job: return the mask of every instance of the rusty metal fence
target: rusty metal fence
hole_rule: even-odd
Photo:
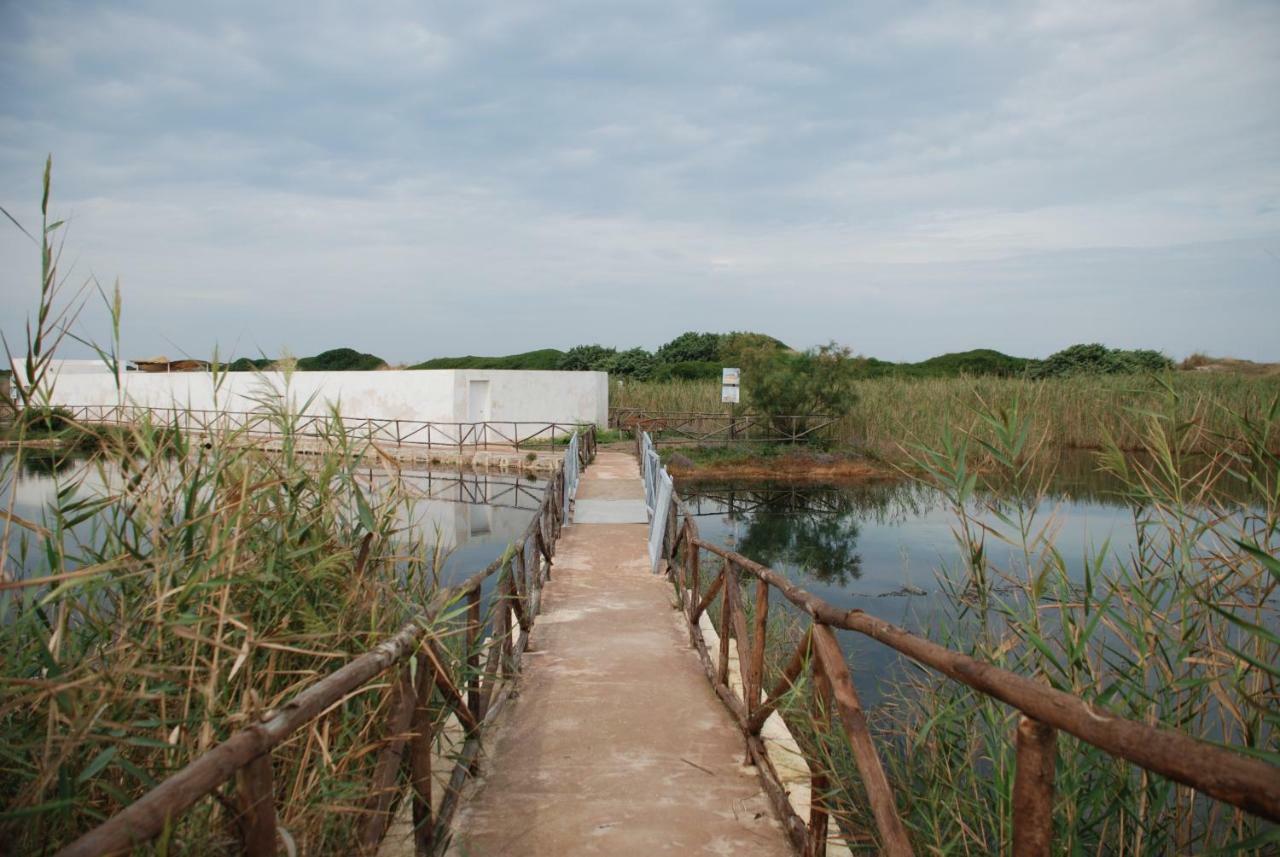
[[[810,759],[812,800],[808,818],[801,818],[791,805],[760,733],[765,723],[805,673],[809,674],[814,717],[829,721],[847,739],[876,824],[882,853],[898,856],[914,853],[836,634],[846,630],[868,637],[931,669],[1016,709],[1021,715],[1013,735],[1017,764],[1013,789],[1013,856],[1050,855],[1053,830],[1054,772],[1059,730],[1112,755],[1270,821],[1280,822],[1280,767],[1175,731],[1121,717],[1064,692],[939,645],[858,610],[844,610],[804,590],[774,570],[700,537],[695,515],[675,495],[664,518],[651,523],[660,536],[660,565],[675,585],[690,637],[714,689],[736,720],[765,787],[794,846],[804,855],[825,855],[830,814],[822,798],[832,790],[818,760]],[[809,619],[799,645],[777,662],[786,664],[773,688],[764,686],[770,596],[777,594]],[[718,649],[709,651],[701,622],[717,613]],[[735,649],[741,693],[731,683],[731,649]],[[703,577],[702,562],[707,555],[720,565],[708,578]],[[636,440],[638,456],[652,450],[643,431]]]
[[[522,536],[498,559],[460,583],[437,591],[416,617],[370,651],[302,690],[279,708],[210,749],[101,824],[57,852],[58,857],[84,857],[126,853],[170,830],[174,820],[234,778],[236,783],[235,818],[242,853],[251,857],[274,857],[279,837],[274,798],[272,751],[354,693],[394,669],[383,742],[360,814],[358,854],[376,854],[401,796],[412,802],[415,854],[433,855],[442,847],[463,785],[478,759],[481,732],[506,699],[540,609],[542,589],[548,579],[567,508],[566,466],[583,467],[595,456],[593,426],[567,450],[566,459],[548,484],[539,507]],[[466,737],[437,810],[433,811],[431,758],[442,709],[458,719]],[[449,617],[462,616],[462,646],[448,646]],[[482,588],[489,583],[492,588],[487,611],[482,608]]]

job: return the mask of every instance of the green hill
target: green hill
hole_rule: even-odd
[[[557,349],[548,348],[517,354],[495,357],[472,356],[436,358],[408,367],[412,369],[496,369],[519,370],[554,370],[558,368],[565,353]]]
[[[371,354],[359,352],[350,348],[339,348],[326,351],[314,356],[297,358],[297,369],[301,371],[332,371],[377,370],[387,365],[383,359]],[[231,361],[227,365],[227,370],[235,372],[248,371],[265,371],[273,369],[276,361],[270,358],[246,358],[242,357]]]

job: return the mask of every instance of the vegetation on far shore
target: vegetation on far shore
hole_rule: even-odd
[[[643,348],[620,349],[597,344],[581,345],[565,350],[546,348],[502,356],[443,356],[408,365],[393,366],[378,356],[343,347],[302,358],[237,358],[226,363],[229,371],[261,371],[287,365],[303,371],[367,370],[384,368],[597,371],[632,380],[675,380],[718,379],[724,366],[736,365],[745,347],[791,351],[785,343],[767,334],[746,332],[719,333],[687,331],[651,352]],[[851,367],[858,379],[895,378],[1012,377],[1050,378],[1087,374],[1126,374],[1176,369],[1207,372],[1232,372],[1254,375],[1280,374],[1280,364],[1269,364],[1193,353],[1179,364],[1160,352],[1147,349],[1126,350],[1094,343],[1069,346],[1044,359],[1020,357],[985,348],[942,354],[917,362],[895,362],[857,355]]]
[[[1209,433],[1230,431],[1234,413],[1258,418],[1280,394],[1280,375],[1247,376],[1235,373],[1169,372],[1151,375],[1081,376],[1042,380],[1022,378],[885,378],[855,381],[856,404],[849,413],[818,434],[816,440],[830,447],[858,451],[897,461],[915,444],[938,445],[947,431],[966,431],[980,424],[982,410],[1006,411],[1019,403],[1028,417],[1033,432],[1048,449],[1104,449],[1112,443],[1126,450],[1140,449],[1143,441],[1131,418],[1132,411],[1161,408],[1169,395],[1175,394],[1178,419],[1199,421],[1207,431],[1196,443],[1205,444]],[[629,382],[611,384],[610,406],[657,411],[728,413],[728,406],[720,403],[720,384],[710,381]],[[1280,437],[1273,435],[1268,442],[1280,446]]]
[[[1058,513],[1046,510],[1050,479],[1027,464],[1036,457],[1037,406],[979,407],[972,428],[943,432],[937,443],[912,450],[918,478],[946,499],[956,550],[939,561],[940,596],[924,633],[936,642],[1083,699],[1097,710],[1172,729],[1280,766],[1280,640],[1276,599],[1280,584],[1280,460],[1275,451],[1280,425],[1280,397],[1251,414],[1199,410],[1187,420],[1179,394],[1168,392],[1158,406],[1128,411],[1133,451],[1107,444],[1094,463],[1122,484],[1139,538],[1133,552],[1113,552],[1106,542],[1087,553],[1083,568],[1070,566],[1056,546],[1062,531]],[[1012,837],[1017,710],[932,670],[903,668],[883,685],[884,697],[867,715],[916,853],[1006,854]],[[1121,760],[1064,732],[1057,735],[1053,854],[1276,854],[1280,827]],[[853,853],[877,853],[876,824],[844,731],[813,711],[813,684],[804,678],[786,696],[780,709],[813,764],[829,778],[828,806],[844,830],[861,832]],[[804,629],[796,616],[773,610],[764,687],[773,687]],[[714,620],[722,614],[718,596],[706,613]],[[1244,492],[1253,499],[1243,506],[1233,498]]]

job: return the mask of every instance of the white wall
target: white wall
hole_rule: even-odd
[[[606,427],[608,415],[608,373],[504,370],[402,370],[293,373],[286,385],[284,372],[226,373],[215,390],[213,374],[202,372],[151,373],[129,372],[122,374],[122,390],[118,390],[112,376],[105,368],[99,373],[60,372],[54,382],[53,403],[63,405],[105,405],[129,404],[157,408],[188,408],[196,410],[253,411],[264,397],[287,392],[294,409],[306,413],[324,413],[335,404],[345,417],[467,423],[469,381],[489,381],[489,420],[494,421],[590,423]]]
[[[593,423],[602,428],[608,425],[608,374],[604,372],[573,372],[518,370],[457,370],[459,380],[457,389],[465,398],[472,380],[486,380],[490,382],[490,421],[545,421]],[[465,421],[469,403],[461,401],[457,411]]]

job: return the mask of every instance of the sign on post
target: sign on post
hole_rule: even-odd
[[[740,372],[739,368],[729,368],[727,367],[722,369],[722,403],[738,404],[740,400],[739,388]]]

